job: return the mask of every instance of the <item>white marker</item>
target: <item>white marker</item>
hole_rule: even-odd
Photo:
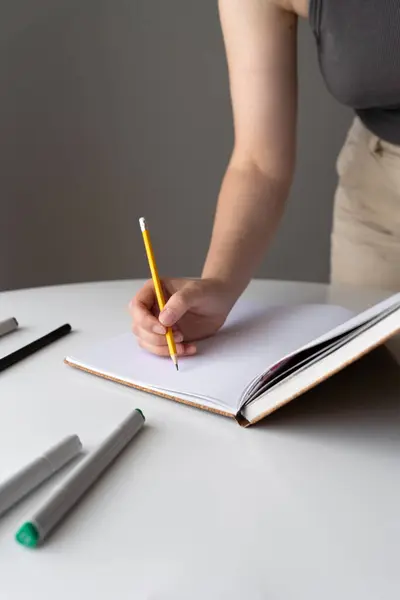
[[[0,337],[10,333],[18,328],[18,321],[14,318],[10,318],[0,322]]]
[[[24,467],[0,485],[0,515],[4,514],[6,511],[64,466],[81,452],[82,445],[77,435],[73,435],[66,438],[29,464]]]
[[[23,545],[31,548],[35,547],[43,541],[67,513],[77,502],[128,444],[144,424],[145,418],[141,412],[136,408],[98,448],[85,457],[81,462],[54,491],[45,503],[39,509],[28,522],[24,523],[16,535],[16,540]]]

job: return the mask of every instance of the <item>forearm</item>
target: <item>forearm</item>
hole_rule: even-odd
[[[202,276],[212,278],[216,278],[228,284],[237,297],[245,289],[262,259],[272,239],[281,218],[290,183],[289,179],[274,179],[261,171],[254,165],[243,167],[229,166],[225,175],[219,197],[211,241]]]

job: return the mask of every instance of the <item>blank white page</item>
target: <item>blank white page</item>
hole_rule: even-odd
[[[286,356],[324,333],[349,319],[353,315],[346,308],[324,305],[306,305],[282,307],[264,307],[240,301],[235,307],[218,335],[198,343],[198,355],[180,360],[178,373],[170,360],[153,356],[139,347],[133,334],[127,333],[107,341],[67,358],[69,362],[96,372],[133,384],[166,392],[176,396],[182,395],[206,400],[235,414],[239,408],[241,397],[248,384]]]
[[[350,320],[340,324],[333,330],[325,332],[322,336],[310,343],[308,346],[321,343],[327,341],[332,338],[343,334],[350,330],[360,326],[368,321],[370,321],[383,314],[387,311],[399,306],[400,306],[400,293],[396,293],[362,312],[352,316]]]
[[[317,384],[352,362],[371,349],[399,331],[400,323],[400,306],[397,309],[370,327],[362,331],[343,345],[328,353],[319,360],[311,363],[304,369],[282,381],[277,385],[266,392],[247,406],[242,411],[243,416],[251,422],[258,420],[262,415],[266,416],[270,412]]]

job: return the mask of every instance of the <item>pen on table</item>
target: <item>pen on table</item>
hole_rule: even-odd
[[[0,516],[58,471],[74,458],[81,452],[82,446],[80,439],[77,435],[70,435],[25,466],[2,483],[0,485]]]
[[[139,221],[143,237],[145,248],[153,282],[159,307],[160,312],[162,311],[165,305],[165,300],[164,295],[155,260],[155,258],[146,222],[144,218],[140,218]],[[167,328],[166,337],[170,355],[173,362],[177,370],[179,370],[178,363],[178,357],[172,330],[171,328]]]
[[[10,333],[14,331],[18,328],[18,321],[14,318],[10,318],[0,322],[0,337],[1,337]]]
[[[10,354],[0,359],[0,372],[33,354],[35,352],[54,342],[65,335],[71,332],[71,327],[68,323],[51,332]]]
[[[27,523],[26,521],[16,534],[16,540],[22,545],[33,548],[42,542],[79,500],[123,450],[143,426],[146,419],[139,409],[135,409],[104,441],[98,448],[86,456],[67,476],[56,488],[50,496]]]

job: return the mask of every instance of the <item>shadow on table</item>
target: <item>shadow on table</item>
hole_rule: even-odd
[[[259,429],[293,432],[307,434],[330,435],[358,437],[363,437],[370,442],[394,443],[400,447],[400,366],[386,347],[380,347],[298,398],[276,411],[256,426]]]

